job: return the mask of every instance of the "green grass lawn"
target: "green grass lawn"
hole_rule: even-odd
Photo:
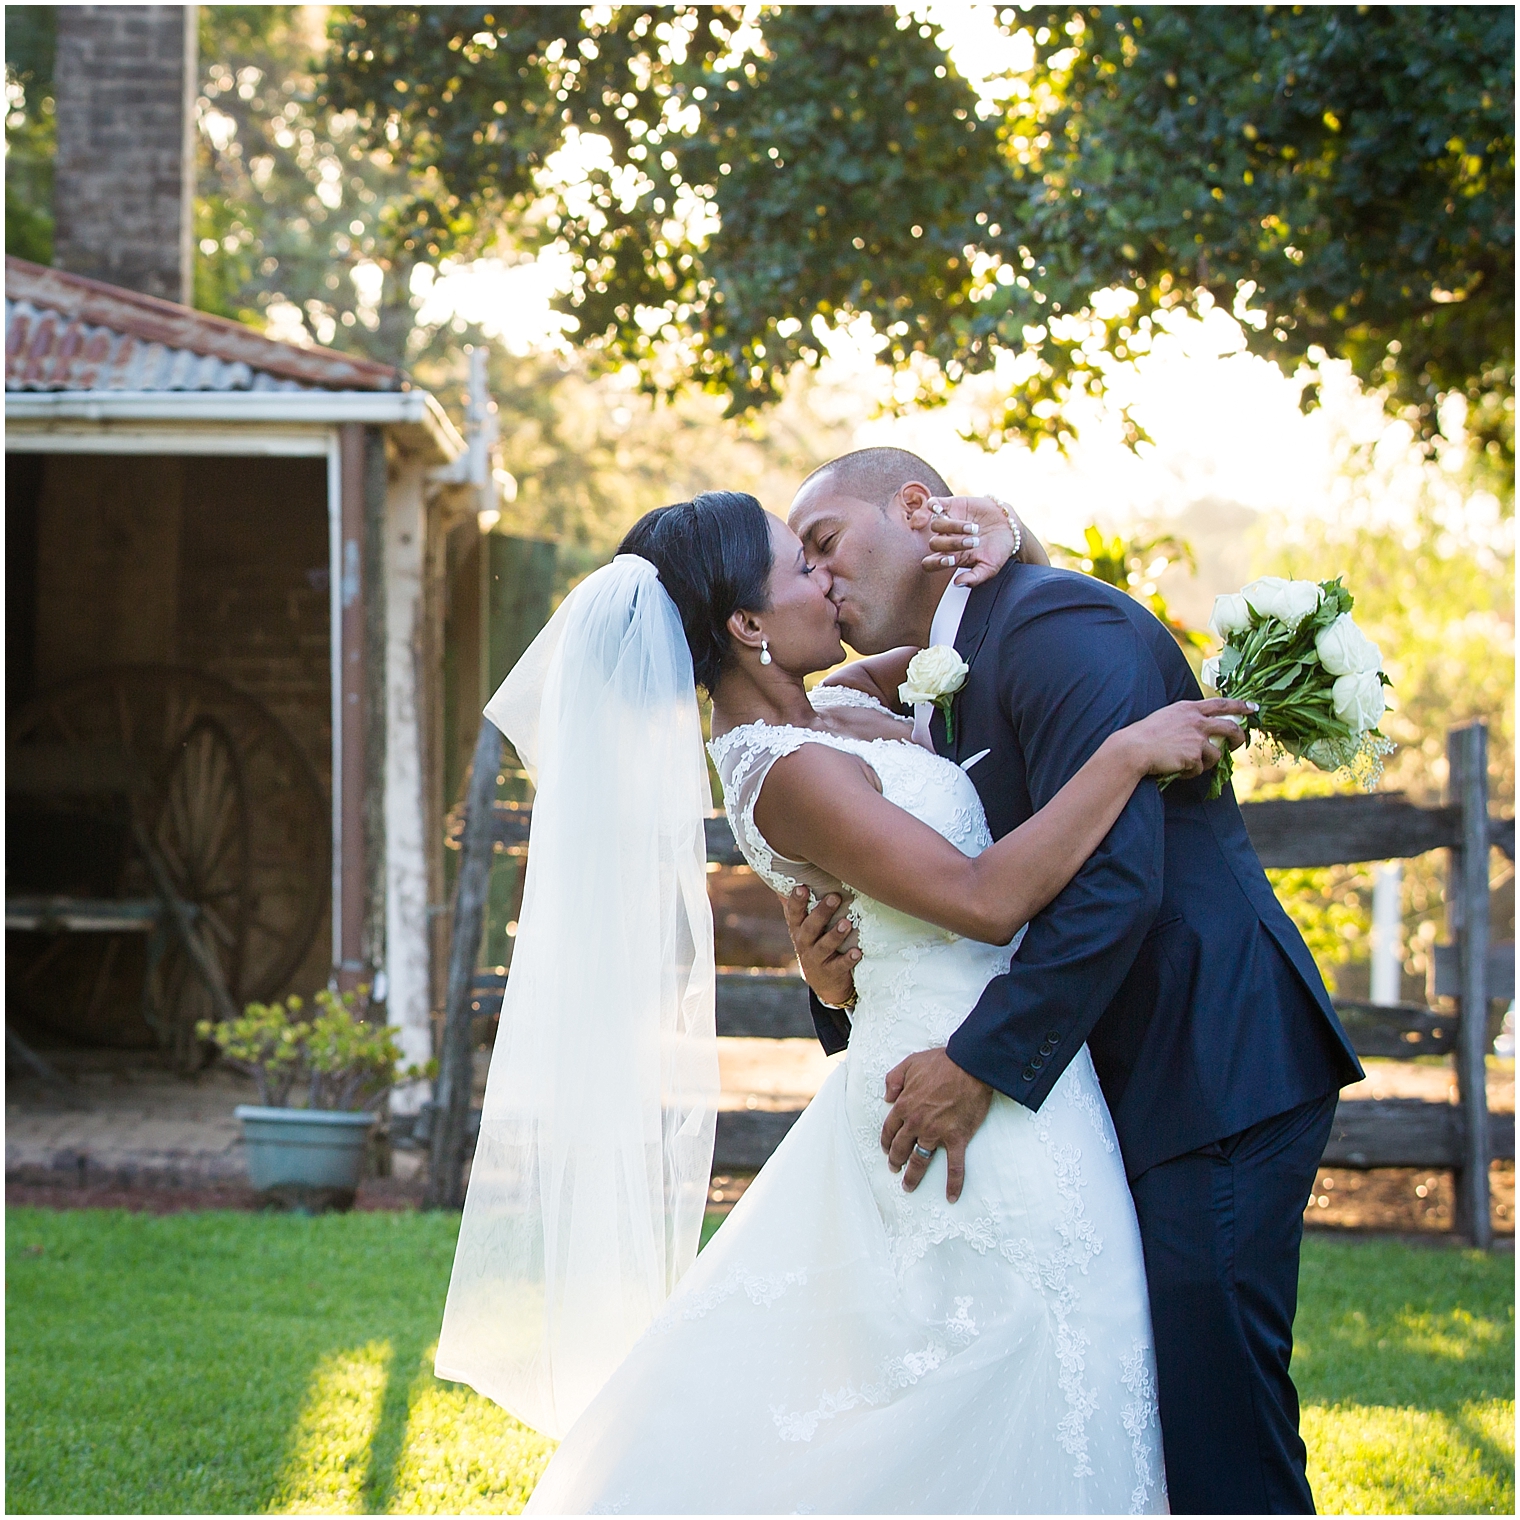
[[[522,1508],[550,1447],[481,1397],[431,1377],[430,1364],[458,1221],[454,1216],[377,1214],[318,1217],[234,1214],[144,1215],[7,1209],[6,1508],[12,1512],[511,1512]],[[1311,1239],[1306,1248],[1295,1372],[1303,1392],[1312,1481],[1325,1512],[1514,1512],[1514,1258],[1389,1244]]]

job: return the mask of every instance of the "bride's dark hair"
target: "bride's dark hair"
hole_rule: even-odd
[[[731,654],[727,620],[737,610],[764,611],[770,606],[768,584],[773,558],[767,515],[757,498],[741,492],[712,491],[647,513],[629,531],[617,552],[641,556],[655,565],[661,581],[678,610],[690,650],[697,684],[712,692]]]

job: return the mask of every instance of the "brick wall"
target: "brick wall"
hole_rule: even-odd
[[[191,305],[191,251],[194,156],[192,108],[196,78],[196,6],[64,5],[58,7],[56,66],[55,261],[59,268]]]

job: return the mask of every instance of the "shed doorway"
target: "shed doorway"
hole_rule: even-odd
[[[192,911],[196,935],[215,958],[234,1003],[325,986],[332,959],[330,914],[332,705],[328,477],[324,459],[56,452],[6,455],[7,727],[7,1019],[20,1035],[38,1043],[169,1050],[186,1070],[203,1057],[194,1024],[211,1013],[208,994],[164,921],[164,882]]]

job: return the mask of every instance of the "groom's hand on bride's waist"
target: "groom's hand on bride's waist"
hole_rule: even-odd
[[[965,1182],[965,1154],[967,1146],[985,1119],[991,1104],[993,1089],[955,1064],[942,1048],[912,1054],[886,1074],[885,1097],[892,1106],[882,1129],[881,1142],[893,1171],[904,1171],[903,1188],[913,1192],[926,1173],[934,1151],[945,1149],[947,1162],[946,1198],[951,1204],[958,1200]]]

